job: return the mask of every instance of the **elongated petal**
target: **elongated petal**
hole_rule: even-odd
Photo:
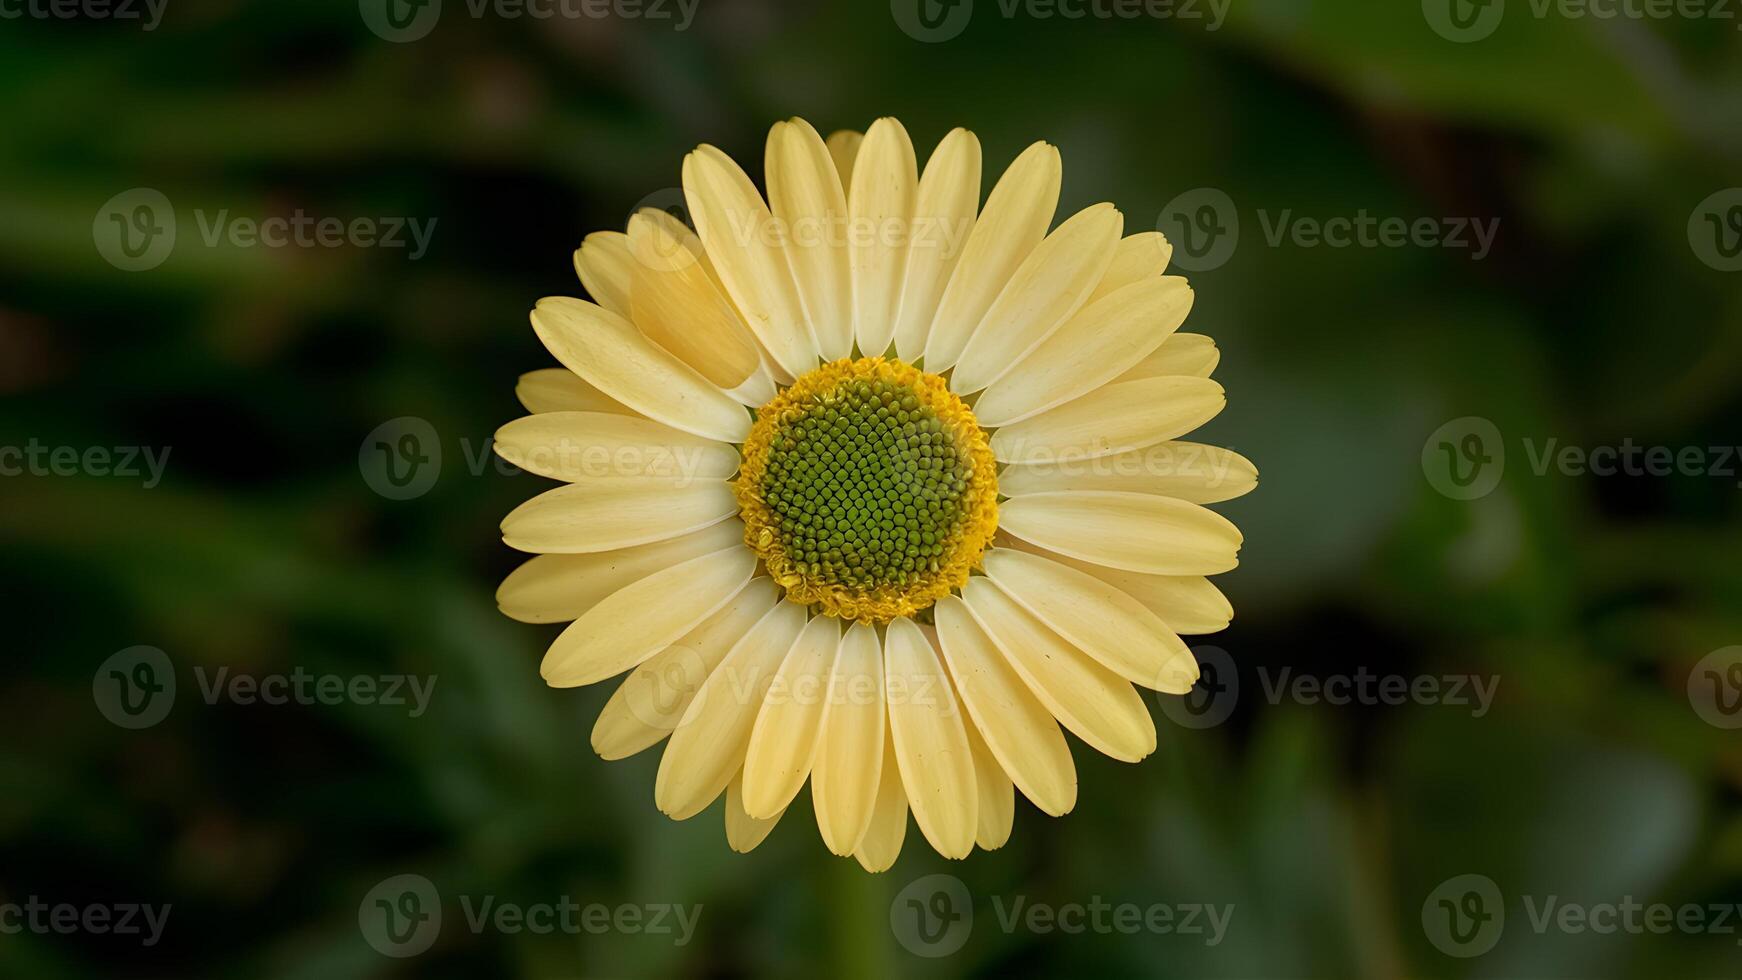
[[[761,371],[760,355],[753,337],[700,259],[673,230],[674,218],[663,222],[652,216],[666,213],[648,209],[630,218],[629,239],[632,255],[630,305],[634,324],[649,340],[674,355],[724,391],[733,392]],[[772,385],[763,385],[771,396]]]
[[[623,680],[599,714],[591,734],[591,746],[603,759],[616,760],[640,752],[669,735],[677,726],[697,692],[735,644],[767,614],[779,598],[773,582],[765,577],[756,577],[724,607],[677,641],[636,667]]]
[[[981,390],[1005,374],[1077,312],[1101,278],[1116,248],[1123,225],[1123,216],[1111,203],[1092,206],[1069,218],[1032,250],[989,308],[956,362],[950,384],[953,391],[964,394]]]
[[[588,235],[583,241],[583,246],[575,251],[573,258],[576,274],[596,304],[620,316],[628,317],[630,313],[629,301],[631,262],[627,236],[623,232],[603,231]]]
[[[1136,599],[1156,613],[1175,632],[1188,635],[1213,633],[1227,628],[1233,616],[1233,606],[1208,578],[1201,576],[1156,575],[1122,570],[1057,553],[1008,535],[999,535],[998,546],[1030,551],[1095,576]]]
[[[725,810],[725,827],[729,846],[736,852],[747,853],[756,848],[772,831],[784,813],[784,807],[770,816],[763,818],[751,817],[743,804],[741,776],[733,779],[727,790],[727,802]]]
[[[939,372],[954,365],[983,317],[1030,252],[1043,240],[1057,206],[1063,167],[1056,147],[1038,141],[1018,156],[993,189],[964,246],[963,253],[942,296],[926,340],[924,359],[928,371]]]
[[[1235,567],[1242,537],[1234,524],[1202,506],[1163,496],[1102,491],[1074,491],[1028,495],[1003,502],[999,515],[1001,530],[1052,551],[1123,570],[1161,575],[1205,575],[1222,573]]]
[[[829,707],[811,778],[811,789],[819,831],[830,852],[843,856],[850,855],[862,840],[871,821],[881,775],[887,722],[880,646],[874,628],[855,623],[842,638],[829,689]]]
[[[1036,695],[1065,727],[1098,751],[1120,761],[1135,762],[1153,752],[1156,744],[1155,727],[1146,707],[1131,684],[1064,640],[1001,590],[982,579],[971,579],[962,594],[970,611]]]
[[[1205,378],[1169,376],[1109,385],[1052,409],[998,429],[989,442],[997,459],[1007,463],[1067,463],[1112,455],[1170,440],[1198,428],[1219,413],[1227,401],[1220,383]]]
[[[655,784],[656,806],[674,819],[687,819],[706,808],[726,787],[742,766],[752,728],[763,697],[784,658],[806,623],[804,608],[782,600],[734,646],[692,699],[663,753]]]
[[[840,643],[839,623],[829,616],[812,619],[792,647],[766,693],[751,733],[744,769],[746,811],[756,817],[767,817],[783,810],[792,801],[810,773],[828,707],[827,693]]]
[[[774,359],[790,375],[795,377],[816,366],[818,347],[806,321],[773,218],[752,182],[734,162],[715,147],[703,145],[684,158],[683,179],[687,204],[697,225],[697,230],[727,292],[751,330]]]
[[[1089,460],[1009,466],[999,474],[999,492],[1011,497],[1065,490],[1108,490],[1159,494],[1199,503],[1214,503],[1238,497],[1256,488],[1258,480],[1257,468],[1243,456],[1223,448],[1182,441],[1167,441],[1156,445]]]
[[[851,283],[845,237],[848,208],[842,182],[821,136],[806,122],[797,118],[773,125],[767,140],[766,163],[770,209],[784,236],[784,252],[810,329],[823,360],[833,360],[850,354],[853,336]]]
[[[860,149],[848,201],[850,215],[848,248],[852,279],[855,336],[860,351],[867,356],[879,356],[889,350],[901,297],[913,213],[919,180],[914,150],[906,130],[893,118],[880,118],[872,125]]]
[[[729,478],[739,467],[739,453],[729,445],[689,434],[647,419],[611,413],[583,412],[551,412],[522,417],[497,430],[491,446],[502,458],[531,473],[570,482],[592,478],[655,478],[672,482]]]
[[[934,606],[940,646],[974,726],[1001,767],[1026,797],[1044,812],[1056,816],[1069,812],[1076,802],[1077,780],[1069,747],[1053,715],[1038,699],[972,616],[962,600],[951,595]]]
[[[608,412],[639,417],[639,413],[608,396],[566,368],[547,368],[528,372],[520,376],[516,388],[516,397],[529,412],[576,411]]]
[[[1149,231],[1130,235],[1122,239],[1105,274],[1088,300],[1092,303],[1125,286],[1163,275],[1172,254],[1172,246],[1161,232]]]
[[[540,666],[541,677],[552,687],[584,686],[625,672],[676,641],[728,603],[746,585],[755,571],[756,557],[741,546],[691,560],[649,576],[623,588],[598,603],[567,627],[549,648]]]
[[[1159,348],[1115,379],[1119,382],[1171,375],[1180,375],[1209,378],[1219,362],[1220,354],[1212,338],[1201,334],[1176,333],[1166,339]]]
[[[557,359],[599,390],[645,416],[681,430],[724,442],[743,442],[751,422],[745,408],[671,354],[652,343],[627,320],[593,304],[567,297],[541,299],[530,317],[535,331]]]
[[[618,550],[676,537],[725,521],[737,513],[737,503],[729,485],[723,480],[676,481],[608,478],[580,480],[545,492],[519,505],[504,518],[501,526],[504,543],[518,550],[537,553],[587,553]]]
[[[984,556],[985,571],[993,583],[1074,646],[1133,684],[1170,693],[1187,693],[1198,678],[1197,662],[1185,645],[1158,615],[1136,600],[1094,576],[1033,554],[1010,549],[994,549]]]
[[[901,617],[889,623],[885,637],[885,663],[891,728],[906,795],[922,834],[943,857],[963,858],[972,850],[977,822],[977,801],[972,762],[960,714],[942,664],[926,638],[912,621]]]
[[[984,427],[1004,426],[1064,404],[1112,381],[1160,346],[1186,318],[1194,295],[1182,277],[1154,277],[1121,289],[1085,307],[987,389],[975,403],[974,412]]]
[[[1012,780],[991,753],[975,724],[964,725],[974,763],[978,799],[976,845],[985,850],[997,850],[1008,841],[1013,827],[1014,811],[1014,789]]]
[[[831,157],[834,161],[844,189],[849,188],[857,154],[864,138],[862,133],[852,130],[837,130],[828,135],[826,143]]]
[[[886,733],[884,740],[884,755],[877,794],[870,823],[854,853],[854,857],[866,871],[875,873],[885,871],[895,863],[904,841],[907,824],[908,807],[893,737]]]
[[[497,590],[496,599],[501,610],[510,617],[526,623],[571,622],[612,593],[657,571],[743,543],[743,523],[732,519],[698,531],[653,543],[618,550],[579,554],[541,554],[527,561],[508,575]]]
[[[939,302],[963,253],[978,211],[981,182],[981,147],[975,135],[958,127],[945,136],[928,160],[917,190],[899,306],[893,336],[898,356],[911,362],[923,355]]]

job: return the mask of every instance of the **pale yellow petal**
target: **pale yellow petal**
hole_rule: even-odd
[[[742,767],[751,731],[763,697],[782,661],[807,622],[804,608],[784,600],[776,604],[728,653],[692,699],[662,755],[655,786],[656,806],[674,819],[689,819],[716,799]]]
[[[623,680],[599,714],[591,734],[592,748],[605,760],[621,759],[642,751],[668,736],[676,727],[699,689],[728,653],[779,600],[778,591],[769,577],[756,577],[724,607],[677,641],[636,667]]]
[[[1142,699],[1131,684],[1064,640],[1013,599],[985,579],[974,578],[963,589],[963,601],[1036,696],[1063,725],[1096,750],[1121,761],[1135,762],[1152,753],[1156,744],[1155,726]]]
[[[632,254],[630,303],[633,322],[647,338],[729,393],[760,373],[760,356],[753,337],[705,267],[682,239],[675,236],[671,225],[652,217],[665,212],[646,210],[630,218],[629,239]]]
[[[609,595],[646,576],[697,557],[720,551],[743,542],[743,523],[731,519],[698,531],[653,543],[617,550],[579,554],[543,554],[532,558],[507,575],[495,595],[501,612],[519,621],[531,623],[567,622],[575,619]]]
[[[1242,535],[1231,522],[1202,506],[1168,497],[1108,491],[1070,491],[1014,497],[1000,505],[1000,529],[1051,551],[1124,570],[1159,575],[1211,575],[1235,568]]]
[[[982,318],[956,362],[950,382],[951,389],[964,395],[983,389],[1010,370],[1078,311],[1102,276],[1112,256],[1123,227],[1123,215],[1109,203],[1088,207],[1065,221],[1029,253]]]
[[[687,155],[682,169],[687,203],[699,234],[727,292],[753,334],[787,374],[795,377],[816,366],[818,348],[806,322],[798,293],[790,275],[778,228],[754,184],[733,161],[715,147],[704,145]]]
[[[1122,239],[1104,276],[1089,298],[1091,303],[1119,289],[1134,283],[1163,275],[1172,254],[1172,247],[1163,234],[1156,231],[1148,231],[1127,236]]]
[[[1206,378],[1168,376],[1107,385],[1057,407],[998,429],[989,442],[998,461],[1024,464],[1078,462],[1150,446],[1188,433],[1218,415],[1227,402],[1221,384]]]
[[[1219,362],[1220,354],[1212,338],[1201,334],[1176,333],[1167,338],[1159,348],[1114,380],[1121,382],[1170,375],[1180,375],[1209,378]]]
[[[552,687],[580,687],[623,673],[675,642],[727,604],[750,581],[756,566],[755,556],[742,546],[693,559],[646,577],[609,595],[568,626],[548,649],[539,669],[542,677]]]
[[[1187,647],[1162,619],[1143,604],[1100,579],[1044,557],[1012,549],[993,549],[984,556],[985,572],[994,584],[1070,643],[1122,677],[1142,687],[1180,694],[1187,693],[1198,678],[1197,662]]]
[[[1008,841],[1013,827],[1014,811],[1014,787],[1011,779],[991,753],[975,724],[969,723],[964,725],[974,763],[978,799],[976,845],[985,850],[997,850]]]
[[[1056,147],[1037,141],[1016,158],[992,190],[963,247],[963,252],[942,295],[926,339],[923,358],[928,371],[940,372],[954,364],[983,317],[1030,252],[1044,238],[1057,205],[1063,167]]]
[[[981,186],[981,147],[973,133],[959,127],[947,134],[930,156],[918,186],[893,337],[898,356],[911,362],[922,356],[942,296],[963,253],[978,211]]]
[[[847,240],[852,280],[855,339],[863,356],[880,356],[888,351],[894,334],[919,179],[914,149],[906,130],[893,118],[880,118],[872,125],[861,146],[848,200],[850,217]]]
[[[851,281],[845,237],[848,209],[842,181],[821,136],[806,121],[797,118],[774,124],[765,143],[769,207],[784,237],[784,252],[803,310],[824,361],[846,357],[851,351],[853,335]]]
[[[817,617],[807,624],[780,667],[764,698],[752,730],[744,766],[745,806],[748,814],[768,818],[788,806],[810,774],[828,707],[827,692],[840,644],[839,622],[831,617]]]
[[[596,304],[620,316],[628,317],[630,313],[629,301],[631,261],[627,236],[623,232],[601,231],[586,236],[581,247],[573,255],[575,270],[583,285]]]
[[[639,416],[635,411],[600,391],[568,369],[559,367],[534,370],[521,375],[516,386],[516,397],[529,412],[537,413],[557,411],[594,411]]]
[[[728,483],[723,480],[668,481],[651,479],[606,479],[582,479],[535,496],[508,513],[501,525],[504,543],[518,550],[536,553],[590,553],[628,548],[683,535],[724,521],[738,513],[737,502]]]
[[[1012,547],[1048,557],[1099,578],[1143,603],[1154,612],[1177,633],[1190,635],[1214,633],[1226,628],[1233,617],[1232,604],[1205,576],[1156,575],[1117,569],[1050,551],[1010,535],[1000,534],[997,540],[999,547]]]
[[[1036,699],[1032,691],[975,620],[962,600],[950,595],[934,606],[940,646],[973,724],[1002,769],[1029,800],[1046,813],[1056,816],[1071,811],[1077,799],[1077,780],[1068,744],[1051,712]]]
[[[829,689],[829,707],[811,778],[811,790],[819,831],[830,852],[843,856],[852,854],[869,827],[877,795],[885,750],[883,744],[887,727],[881,651],[874,628],[855,623],[842,638]]]
[[[646,338],[629,321],[595,305],[571,298],[557,297],[540,300],[530,318],[537,334],[558,360],[595,387],[638,413],[684,431],[723,442],[740,443],[749,432],[750,418],[744,407],[681,361]]]
[[[973,410],[984,427],[1006,426],[1062,405],[1112,381],[1154,351],[1186,319],[1194,295],[1182,277],[1153,277],[1126,287],[1086,306],[993,384],[977,400]]]
[[[852,130],[838,130],[831,133],[825,141],[840,177],[843,188],[849,188],[857,154],[864,138],[862,133]]]
[[[676,482],[730,477],[739,467],[739,454],[732,446],[676,430],[651,420],[618,414],[591,412],[551,412],[522,417],[499,428],[491,446],[504,459],[529,472],[568,482],[592,478],[654,478]]]
[[[1007,466],[999,475],[999,492],[1009,497],[1064,490],[1109,490],[1160,494],[1198,503],[1214,503],[1238,497],[1256,488],[1258,479],[1256,467],[1243,456],[1223,448],[1176,440],[1095,459]]]
[[[937,654],[913,621],[901,617],[889,623],[883,644],[891,729],[906,795],[922,833],[940,854],[949,858],[963,858],[972,850],[977,822],[977,799],[972,759],[964,732],[961,712]]]
[[[727,801],[725,809],[725,825],[728,843],[732,850],[741,853],[748,853],[756,848],[772,831],[785,811],[784,807],[766,818],[751,817],[743,804],[742,791],[742,776],[733,778],[727,789]]]
[[[905,837],[908,807],[893,739],[889,733],[885,733],[883,758],[878,789],[871,820],[853,855],[866,871],[877,873],[892,867],[899,855]]]

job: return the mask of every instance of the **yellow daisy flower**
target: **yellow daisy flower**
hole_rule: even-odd
[[[1240,532],[1204,506],[1254,488],[1255,467],[1230,451],[1177,440],[1222,409],[1215,345],[1205,336],[1177,333],[1194,299],[1184,278],[1163,274],[1172,248],[1154,231],[1124,236],[1124,216],[1108,203],[1086,208],[1050,231],[1062,177],[1057,148],[1038,141],[1011,163],[980,207],[981,149],[972,132],[949,132],[920,171],[907,132],[888,118],[826,140],[799,118],[774,124],[766,145],[767,198],[721,150],[703,144],[683,161],[683,189],[694,229],[659,209],[634,214],[625,231],[588,235],[574,262],[592,301],[547,297],[530,314],[534,330],[564,367],[525,374],[517,393],[530,413],[497,432],[496,450],[523,469],[564,482],[513,510],[501,525],[507,545],[534,554],[498,590],[502,611],[526,623],[570,622],[545,654],[540,673],[554,687],[588,685],[627,673],[591,733],[602,758],[622,759],[668,738],[654,789],[659,810],[685,820],[724,794],[727,840],[738,851],[756,847],[809,780],[818,830],[829,849],[878,872],[895,862],[911,815],[926,840],[946,858],[1001,846],[1011,833],[1015,790],[1052,816],[1073,809],[1077,776],[1061,726],[1098,751],[1134,763],[1155,749],[1155,726],[1135,686],[1182,695],[1199,675],[1181,635],[1222,630],[1233,611],[1206,576],[1235,568]]]

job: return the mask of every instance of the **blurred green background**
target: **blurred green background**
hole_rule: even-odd
[[[597,16],[509,17],[451,0],[417,40],[387,40],[371,3],[169,0],[152,31],[86,3],[71,21],[5,4],[0,37],[0,446],[168,450],[163,477],[23,471],[0,478],[0,603],[8,624],[0,720],[0,903],[171,904],[161,940],[34,928],[0,933],[0,971],[9,976],[915,977],[1045,975],[1207,978],[1742,976],[1742,916],[1712,928],[1601,933],[1532,925],[1542,901],[1720,906],[1742,902],[1742,732],[1721,649],[1742,642],[1741,462],[1711,450],[1742,441],[1742,276],[1726,254],[1742,234],[1742,175],[1742,36],[1733,17],[1595,18],[1508,0],[1460,10],[1480,38],[1451,41],[1439,1],[1241,0],[1153,16],[1042,16],[1050,5],[932,7],[952,37],[903,31],[903,3],[707,0],[686,25],[674,1]],[[520,558],[498,542],[497,521],[545,483],[489,463],[490,433],[517,414],[515,376],[551,364],[525,320],[538,296],[579,293],[570,251],[678,179],[681,155],[702,140],[721,146],[757,177],[768,124],[797,113],[825,132],[899,116],[923,156],[952,125],[979,133],[990,180],[1030,140],[1054,141],[1066,161],[1060,216],[1111,199],[1134,231],[1165,224],[1175,196],[1204,187],[1224,192],[1241,227],[1231,254],[1191,275],[1198,301],[1185,329],[1215,336],[1230,405],[1201,435],[1250,456],[1264,477],[1258,492],[1219,508],[1245,531],[1242,568],[1217,580],[1238,610],[1198,715],[1154,702],[1161,748],[1131,767],[1074,744],[1082,790],[1075,813],[1051,820],[1021,800],[1008,846],[946,863],[911,829],[899,864],[878,877],[825,853],[804,797],[749,857],[727,850],[718,810],[674,824],[651,803],[658,750],[610,765],[592,755],[587,734],[611,687],[550,691],[535,668],[554,632],[499,616],[492,591]],[[426,713],[375,704],[206,704],[196,680],[226,666],[234,673],[436,677]],[[468,928],[462,895],[508,903],[701,904],[691,941],[637,931],[571,935]],[[1222,942],[1171,932],[1069,934],[1001,924],[1017,897],[1028,904],[1234,905]],[[201,220],[287,216],[434,221],[428,249],[208,244]],[[1364,213],[1378,218],[1499,221],[1493,247],[1329,246],[1273,228]],[[359,926],[370,889],[398,874],[423,875],[442,895],[440,938],[414,958],[385,957]],[[137,731],[110,722],[95,697],[111,655],[141,644],[165,651],[179,688],[168,717]],[[1274,690],[1282,680],[1367,675],[1497,682],[1489,711],[1439,698],[1339,706]],[[427,493],[388,500],[366,480],[370,433],[402,416],[428,421],[444,464]],[[179,237],[160,265],[132,272],[104,259],[111,201],[139,187],[172,201]],[[1442,881],[1485,875],[1504,897],[1504,934],[1477,956],[1428,935]],[[903,888],[935,872],[955,875],[971,898],[970,936],[950,955],[902,936]],[[1491,421],[1507,460],[1493,492],[1465,501],[1434,469],[1442,425],[1471,416]],[[1553,445],[1698,447],[1704,472],[1602,476],[1532,462]]]

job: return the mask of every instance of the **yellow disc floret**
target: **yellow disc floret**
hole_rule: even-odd
[[[874,624],[917,613],[966,583],[998,526],[995,460],[972,412],[939,378],[898,360],[879,358],[840,359],[808,372],[762,407],[743,449],[743,463],[733,486],[746,528],[746,541],[790,600],[819,608],[823,614]]]

